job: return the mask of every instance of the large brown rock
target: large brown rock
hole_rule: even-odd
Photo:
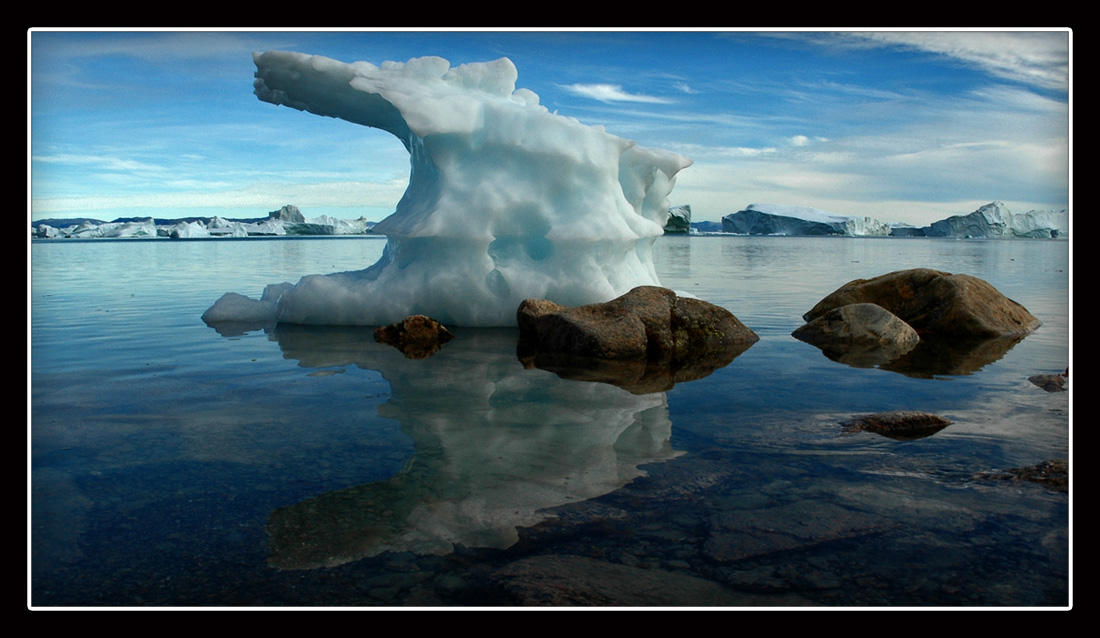
[[[566,307],[544,300],[530,299],[523,302],[517,310],[517,319],[523,341],[535,351],[609,360],[684,360],[746,347],[760,338],[726,309],[698,299],[679,297],[669,289],[651,286],[642,286],[606,303]]]
[[[1027,335],[1042,324],[1021,305],[1006,297],[984,280],[964,274],[954,274],[922,268],[894,272],[870,279],[849,282],[823,299],[803,317],[807,321],[811,321],[838,307],[855,303],[874,303],[886,309],[910,325],[920,336],[931,335],[985,337]]]

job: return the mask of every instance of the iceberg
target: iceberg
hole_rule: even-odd
[[[1013,214],[1002,202],[994,201],[967,215],[957,215],[932,223],[926,230],[926,235],[933,237],[984,238],[1067,238],[1069,230],[1068,211],[1030,211],[1020,214]]]
[[[377,224],[372,232],[387,235],[387,245],[379,261],[363,270],[305,277],[278,297],[272,319],[288,323],[335,325],[385,325],[413,314],[426,314],[446,324],[475,327],[515,327],[517,306],[526,298],[544,298],[569,306],[608,301],[640,285],[659,285],[652,257],[653,244],[669,217],[668,197],[678,172],[692,164],[690,159],[669,151],[648,148],[548,110],[533,91],[515,86],[519,72],[508,58],[456,66],[439,57],[420,57],[405,62],[351,63],[296,52],[272,51],[253,54],[256,66],[255,93],[261,101],[379,129],[396,136],[410,153],[410,182],[394,213]],[[232,314],[218,311],[217,301],[203,318]]]
[[[202,238],[211,237],[212,235],[206,226],[201,221],[193,221],[189,222],[182,222],[174,226],[168,230],[168,236],[176,239],[185,238]]]
[[[800,236],[809,235],[884,236],[890,234],[890,226],[871,217],[845,216],[808,207],[777,204],[750,204],[746,209],[722,217],[723,232],[747,235],[767,235]]]
[[[151,218],[145,219],[105,224],[98,227],[98,236],[109,238],[154,237],[158,235],[155,221]]]
[[[669,209],[668,216],[663,232],[672,234],[683,233],[689,233],[691,228],[691,209],[690,205],[681,205]]]

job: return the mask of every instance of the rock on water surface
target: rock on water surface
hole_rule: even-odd
[[[919,341],[919,336],[913,328],[896,316],[877,304],[869,303],[854,303],[835,308],[797,329],[793,334],[798,339],[821,346],[832,344],[853,344],[867,346],[894,346],[904,350],[909,349]]]
[[[625,359],[686,359],[756,342],[760,338],[726,309],[698,299],[677,296],[671,289],[653,286],[640,286],[609,302],[569,307],[538,299],[526,299],[516,312],[522,338],[540,351],[600,359],[620,360]]]
[[[969,275],[948,273],[926,268],[920,268],[893,272],[873,278],[851,281],[827,296],[803,316],[806,321],[812,321],[839,307],[855,303],[874,303],[884,308],[906,322],[920,335],[991,337],[1026,335],[1040,326],[1041,322],[1018,303],[1006,297],[986,281]]]
[[[898,440],[914,440],[932,435],[951,424],[949,420],[934,414],[912,411],[892,411],[861,416],[846,421],[841,424],[849,431],[867,431]]]
[[[869,303],[854,303],[835,308],[798,328],[792,334],[795,338],[818,347],[832,359],[860,367],[871,367],[893,360],[915,348],[920,338],[914,329],[895,315],[877,304]]]
[[[435,353],[446,343],[456,336],[435,319],[422,315],[412,315],[399,322],[377,328],[374,332],[374,337],[377,342],[388,344],[400,350],[407,358],[414,359],[425,358]]]

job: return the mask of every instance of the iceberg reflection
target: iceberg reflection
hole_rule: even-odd
[[[606,494],[644,474],[640,466],[682,455],[670,447],[671,426],[665,393],[635,394],[610,384],[569,381],[545,370],[525,369],[515,354],[517,330],[508,329],[463,330],[437,354],[426,359],[408,359],[395,349],[375,342],[369,328],[278,325],[268,334],[278,342],[285,356],[308,368],[352,365],[379,371],[391,386],[391,398],[378,408],[381,416],[398,420],[404,432],[414,440],[415,452],[403,469],[390,479],[326,493],[274,511],[269,517],[270,565],[284,569],[307,569],[338,565],[389,551],[407,551],[422,554],[447,554],[457,547],[507,548],[519,540],[517,528],[534,525],[545,518],[541,510]]]

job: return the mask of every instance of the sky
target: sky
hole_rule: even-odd
[[[545,107],[648,147],[670,149],[695,160],[679,174],[669,204],[691,206],[693,221],[716,221],[751,204],[779,203],[920,226],[1000,200],[1013,212],[1070,208],[1072,167],[1071,30],[1035,31],[780,31],[692,30],[662,31],[387,31],[101,31],[33,30],[28,32],[28,213],[31,219],[89,217],[107,221],[122,217],[262,217],[288,203],[298,206],[307,218],[322,215],[378,221],[392,212],[407,183],[410,158],[400,142],[389,133],[261,102],[252,93],[253,51],[287,50],[376,64],[432,55],[460,64],[509,57],[518,69],[517,87],[535,91]]]

